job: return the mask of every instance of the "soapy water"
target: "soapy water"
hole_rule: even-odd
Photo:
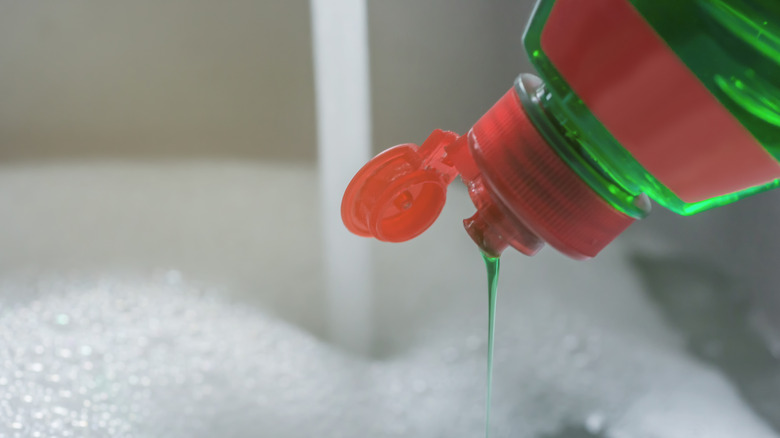
[[[316,337],[322,294],[317,287],[317,251],[305,252],[317,238],[313,172],[303,169],[208,163],[182,166],[59,166],[6,169],[0,173],[0,204],[14,206],[2,217],[0,297],[0,436],[142,437],[474,437],[484,435],[485,361],[487,350],[484,269],[458,223],[473,210],[466,193],[454,190],[438,224],[409,244],[376,246],[374,330],[380,353],[369,357],[354,356]],[[547,250],[530,259],[508,251],[502,258],[502,295],[497,323],[491,435],[495,437],[546,438],[691,438],[776,437],[766,408],[774,399],[758,391],[772,374],[750,373],[749,367],[729,368],[739,357],[733,347],[755,340],[744,303],[721,299],[723,280],[674,260],[640,264],[618,240],[593,261],[579,264]],[[115,265],[153,270],[176,259],[178,270],[128,275]],[[734,317],[719,326],[721,311],[734,308]],[[751,346],[747,358],[767,358]],[[277,214],[269,218],[268,205],[278,206]],[[690,300],[687,290],[708,299]]]
[[[748,296],[739,282],[725,274],[706,265],[683,259],[636,256],[634,260],[652,298],[669,321],[682,333],[686,347],[693,356],[719,370],[731,380],[743,399],[778,432],[780,432],[780,362],[758,327],[752,322]]]
[[[164,279],[158,281],[116,284],[108,280],[70,284],[47,283],[52,288],[31,301],[4,307],[0,319],[2,347],[0,354],[0,435],[11,437],[86,436],[95,437],[201,437],[224,436],[325,437],[474,436],[484,433],[484,333],[466,323],[451,324],[437,339],[393,359],[374,361],[342,353],[280,320]],[[715,373],[653,345],[640,345],[640,339],[597,331],[585,316],[558,318],[555,300],[539,299],[535,309],[522,316],[524,331],[513,329],[508,316],[501,332],[503,344],[512,347],[497,351],[496,368],[499,384],[494,393],[493,435],[548,438],[606,437],[774,437],[770,430],[742,405],[732,389]]]

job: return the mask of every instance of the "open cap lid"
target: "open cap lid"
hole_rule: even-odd
[[[413,144],[402,144],[386,150],[375,157],[362,167],[349,183],[342,201],[341,210],[342,220],[347,228],[355,234],[389,242],[400,242],[412,239],[428,229],[435,221],[445,204],[447,187],[457,174],[456,170],[445,162],[444,146],[456,140],[457,134],[436,129],[420,147]]]

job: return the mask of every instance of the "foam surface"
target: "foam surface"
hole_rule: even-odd
[[[471,210],[465,195],[455,190],[440,222],[417,241],[403,245],[376,245],[377,273],[375,296],[376,351],[369,357],[353,356],[326,341],[318,329],[317,253],[280,248],[272,257],[261,253],[273,247],[238,245],[241,236],[271,244],[284,227],[307,225],[299,215],[308,215],[316,237],[316,213],[308,203],[285,205],[278,217],[266,220],[276,231],[267,235],[254,229],[273,198],[307,200],[307,170],[270,170],[248,166],[104,166],[98,170],[62,167],[0,173],[0,200],[16,205],[2,220],[0,242],[5,243],[0,298],[0,436],[173,437],[428,437],[481,436],[484,432],[485,364],[487,305],[483,265],[458,223]],[[735,306],[719,299],[722,282],[706,270],[676,269],[648,259],[636,264],[632,248],[617,242],[593,262],[577,263],[546,250],[533,259],[505,254],[499,287],[492,431],[496,437],[547,438],[603,437],[608,438],[774,437],[771,422],[776,394],[757,396],[746,386],[765,387],[775,376],[747,373],[759,356],[760,343],[747,352],[745,369],[724,366],[741,353],[729,347],[756,340],[746,318],[712,318]],[[148,218],[128,215],[135,205],[128,193],[143,193]],[[91,232],[106,235],[119,231],[117,250],[104,239],[90,239]],[[696,350],[701,332],[724,341]],[[301,282],[284,283],[293,272],[310,272]],[[55,203],[63,206],[57,215],[37,216]],[[167,249],[150,255],[153,242],[163,240]],[[186,223],[178,238],[169,238],[174,225]],[[201,235],[210,226],[220,232],[213,240]],[[286,193],[278,195],[279,178],[287,178]],[[777,370],[770,357],[762,370]],[[655,285],[642,280],[647,276],[661,280]]]

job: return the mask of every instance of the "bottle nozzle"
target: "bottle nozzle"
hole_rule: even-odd
[[[483,253],[493,257],[498,257],[507,247],[511,246],[526,255],[533,256],[544,246],[544,241],[520,222],[511,218],[503,212],[501,207],[492,199],[480,176],[468,182],[469,193],[472,200],[477,209],[474,215],[469,218],[463,220],[464,228]]]

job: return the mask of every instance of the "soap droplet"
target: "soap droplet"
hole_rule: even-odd
[[[23,428],[22,423],[18,422],[14,422],[10,424],[12,429],[16,429],[18,430]]]
[[[34,372],[41,372],[43,369],[43,365],[40,363],[32,363],[34,364],[30,364],[29,369]]]
[[[70,319],[69,315],[65,314],[58,314],[55,319],[55,322],[59,325],[65,325],[69,324],[70,320]]]
[[[585,425],[586,429],[589,433],[595,435],[600,434],[603,432],[605,424],[605,417],[599,412],[594,412],[589,415],[586,419]]]

